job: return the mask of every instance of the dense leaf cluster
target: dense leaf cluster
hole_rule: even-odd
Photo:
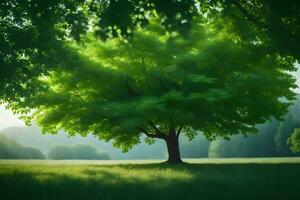
[[[48,70],[53,66],[53,53],[62,47],[62,41],[71,37],[79,39],[81,33],[85,32],[87,28],[87,17],[84,11],[83,0],[77,1],[53,0],[49,1],[37,0],[4,0],[0,2],[0,92],[1,100],[12,102],[17,102],[21,103],[24,99],[42,88],[37,78],[42,75],[47,74]]]

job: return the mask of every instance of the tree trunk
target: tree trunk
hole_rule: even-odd
[[[170,133],[165,139],[167,146],[168,151],[168,155],[169,157],[167,162],[171,164],[182,163],[181,157],[180,154],[179,148],[178,135],[177,137],[176,133]]]

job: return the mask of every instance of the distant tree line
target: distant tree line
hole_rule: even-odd
[[[7,138],[5,135],[0,135],[0,159],[45,159],[45,157],[43,154],[39,149],[31,147],[27,147],[20,144],[15,141],[15,140]]]
[[[100,152],[94,147],[90,145],[86,144],[77,144],[73,146],[63,145],[57,145],[51,148],[47,156],[48,159],[59,160],[63,159],[66,160],[72,159],[95,160],[110,160],[110,155],[104,152]],[[46,159],[46,157],[41,150],[37,148],[24,146],[13,139],[9,138],[5,135],[0,135],[0,159]]]
[[[52,148],[49,152],[48,157],[49,159],[60,160],[78,159],[91,160],[109,160],[110,158],[109,154],[108,154],[104,152],[100,152],[94,147],[90,145],[84,144],[79,144],[72,146],[62,145],[58,145]]]
[[[209,157],[262,157],[285,156],[299,156],[300,154],[295,152],[299,151],[299,143],[297,143],[298,131],[300,127],[300,102],[298,99],[293,106],[291,106],[283,121],[272,120],[272,121],[258,126],[259,132],[255,135],[250,136],[246,138],[242,136],[235,136],[230,140],[224,140],[220,139],[211,143],[209,147]]]

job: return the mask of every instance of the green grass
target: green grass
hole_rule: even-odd
[[[283,200],[296,199],[300,199],[300,158],[274,158],[272,159],[210,159],[188,160],[192,164],[187,164],[171,166],[164,164],[159,164],[156,160],[153,164],[143,161],[117,161],[119,162],[80,161],[0,161],[0,199],[26,199],[30,200],[57,199],[87,200],[92,199],[102,200],[111,199],[149,199],[153,200],[162,199],[201,199],[206,200],[223,199],[240,199],[244,200],[251,199],[279,199]]]

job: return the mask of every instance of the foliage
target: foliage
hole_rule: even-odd
[[[294,129],[296,124],[294,123],[293,116],[291,113],[288,113],[284,122],[281,122],[276,134],[275,135],[274,142],[275,140],[276,147],[279,153],[279,154],[283,155],[287,154],[291,152],[290,149],[289,145],[287,143],[288,138],[290,137]]]
[[[256,135],[252,135],[246,138],[239,136],[232,137],[230,141],[218,139],[218,140],[211,143],[209,153],[209,157],[254,157],[293,156],[297,156],[300,154],[296,154],[291,151],[290,146],[288,140],[291,141],[290,137],[293,137],[293,143],[296,144],[296,138],[292,136],[293,131],[299,127],[299,122],[300,118],[299,113],[300,109],[299,105],[300,101],[299,96],[295,102],[294,100],[294,105],[290,107],[288,112],[285,116],[283,121],[272,120],[261,125],[258,125],[258,132]]]
[[[151,15],[153,11],[161,15],[160,23],[170,30],[175,30],[184,35],[191,30],[192,24],[192,18],[196,16],[207,17],[214,20],[214,16],[220,14],[225,21],[225,25],[231,24],[234,31],[239,34],[241,40],[251,40],[266,44],[274,51],[278,52],[282,55],[289,55],[299,60],[300,56],[297,45],[300,41],[300,30],[299,26],[300,22],[300,4],[298,0],[290,0],[282,2],[281,0],[249,0],[245,1],[233,0],[213,0],[209,1],[203,0],[166,0],[162,1],[150,0],[124,0],[120,1],[116,0],[106,1],[95,0],[90,6],[92,11],[94,11],[98,20],[94,25],[100,28],[97,33],[100,37],[105,38],[122,35],[126,37],[131,36],[137,27],[144,26],[148,24]]]
[[[294,131],[288,141],[291,145],[291,150],[296,153],[297,152],[299,152],[300,150],[300,130],[299,128],[295,128],[297,129],[294,129]]]
[[[9,107],[14,108],[14,103],[17,102],[20,104],[24,102],[24,98],[31,97],[31,94],[44,89],[37,78],[43,75],[47,74],[48,70],[53,67],[56,59],[62,59],[56,51],[62,51],[63,47],[63,42],[68,38],[73,38],[79,40],[80,34],[85,32],[87,28],[87,17],[85,13],[84,0],[53,0],[49,1],[35,0],[2,0],[0,3],[0,96],[1,98],[0,103],[4,101],[9,102]]]
[[[194,0],[183,0],[179,1],[169,0],[160,1],[152,0],[122,0],[124,1],[113,0],[107,1],[95,0],[90,6],[90,10],[95,16],[97,20],[94,26],[98,27],[97,35],[104,39],[111,37],[117,37],[119,36],[128,37],[132,36],[136,29],[136,27],[142,27],[148,25],[150,17],[156,13],[160,15],[161,17],[159,21],[166,29],[178,31],[183,34],[188,32],[190,30],[193,16],[198,15],[197,6],[197,2]]]
[[[28,147],[22,145],[11,139],[10,139],[3,135],[0,135],[0,159],[44,159],[45,157],[40,150],[36,148]]]
[[[298,97],[298,101],[295,102],[295,105],[292,106],[286,116],[285,120],[281,123],[279,128],[275,136],[275,142],[277,150],[278,151],[280,155],[290,155],[293,150],[293,146],[290,146],[288,141],[290,137],[292,137],[295,129],[300,128],[300,101]],[[297,138],[293,138],[293,142],[295,145],[295,139]]]
[[[57,145],[50,149],[48,156],[49,159],[58,160],[78,159],[83,160],[106,160],[110,159],[110,157],[107,153],[103,152],[99,152],[96,148],[90,145],[84,144],[78,144],[74,146],[61,145]]]
[[[235,136],[228,140],[217,139],[217,140],[212,142],[209,147],[209,152],[208,156],[211,158],[235,157],[272,157],[281,155],[282,156],[291,156],[291,154],[285,155],[279,154],[275,146],[274,136],[279,125],[279,122],[273,121],[260,126],[258,126],[258,130],[257,134],[250,136],[246,138],[242,136]]]
[[[239,34],[241,40],[252,40],[259,43],[263,43],[268,46],[269,46],[270,50],[275,51],[284,56],[289,55],[299,60],[300,56],[297,45],[300,41],[300,26],[299,28],[300,20],[300,2],[296,0],[280,1],[282,0],[249,0],[245,1],[233,0],[215,0],[211,1],[201,1],[204,12],[206,11],[208,14],[215,15],[216,13],[220,13],[225,21],[230,21],[234,32]]]
[[[290,0],[283,2],[279,0],[272,1],[266,0],[249,0],[245,1],[229,0],[213,0],[209,1],[199,0],[166,0],[162,1],[150,0],[56,0],[47,1],[35,0],[2,0],[0,4],[0,93],[1,101],[10,102],[9,107],[15,108],[14,102],[21,103],[35,92],[43,89],[42,84],[35,78],[41,75],[47,74],[52,67],[57,67],[57,62],[64,58],[66,51],[62,41],[74,39],[79,41],[82,35],[86,34],[91,29],[99,38],[122,37],[131,37],[136,30],[149,24],[153,15],[159,15],[159,23],[171,32],[176,31],[186,36],[192,27],[194,17],[206,18],[214,22],[216,15],[225,20],[219,26],[226,25],[238,35],[240,40],[246,40],[267,45],[270,50],[277,52],[284,56],[289,56],[299,60],[299,53],[297,45],[299,44],[299,18],[299,0]]]

